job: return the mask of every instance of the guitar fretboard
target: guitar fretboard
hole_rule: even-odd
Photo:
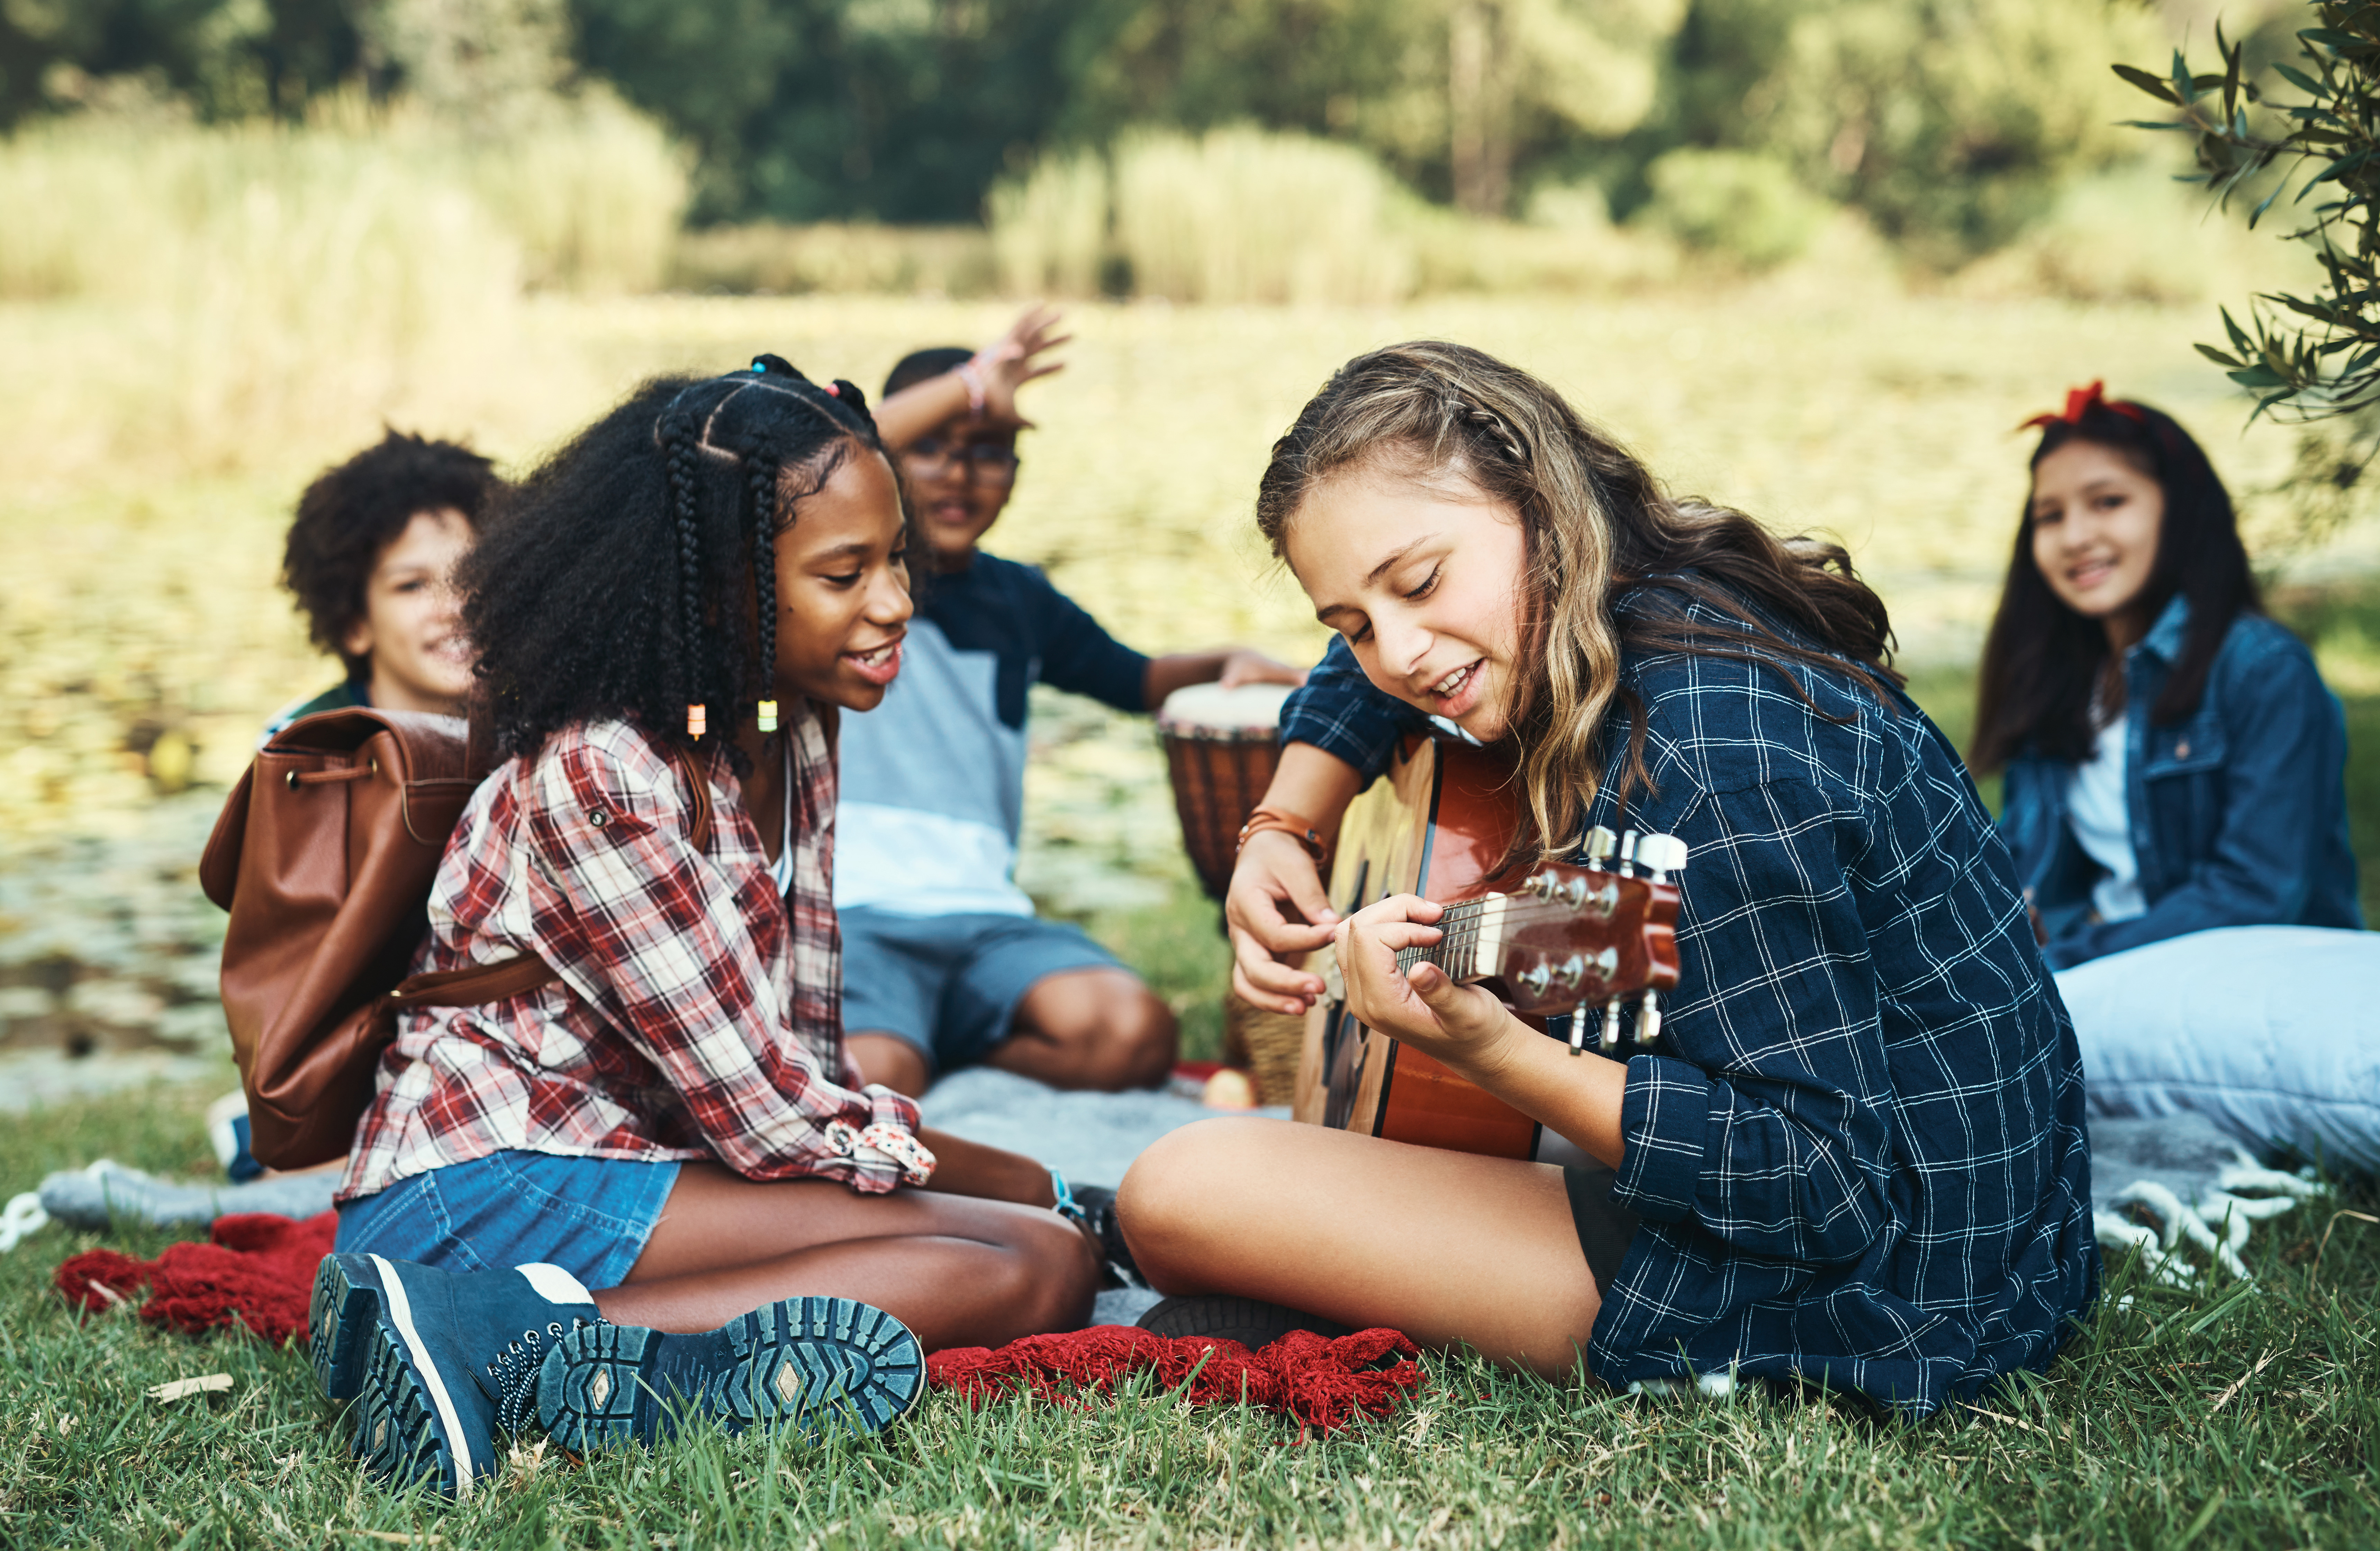
[[[1437,924],[1444,935],[1437,945],[1410,947],[1398,951],[1397,964],[1401,974],[1418,963],[1430,963],[1456,981],[1471,977],[1478,962],[1477,951],[1486,927],[1488,907],[1498,901],[1493,897],[1448,905]]]

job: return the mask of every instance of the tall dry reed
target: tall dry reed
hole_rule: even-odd
[[[1351,146],[1247,128],[1225,128],[1196,139],[1171,133],[1140,134],[1120,140],[1115,152],[1115,234],[1137,292],[1181,301],[1382,303],[1401,298],[1415,288],[1415,259],[1399,222],[1401,201],[1411,199],[1373,158]]]
[[[463,406],[502,393],[497,363],[516,359],[518,309],[528,285],[604,293],[651,287],[663,274],[685,195],[685,171],[663,137],[614,103],[567,105],[504,145],[471,146],[409,115],[356,115],[303,127],[138,126],[96,118],[41,125],[0,142],[0,398],[18,407],[0,429],[0,454],[19,479],[36,482],[112,462],[184,469],[254,467],[371,430],[378,419],[427,401]]]
[[[1027,175],[996,184],[986,203],[1000,285],[1012,295],[1092,297],[1099,293],[1110,250],[1111,195],[1107,158],[1096,151],[1083,151],[1042,158]]]

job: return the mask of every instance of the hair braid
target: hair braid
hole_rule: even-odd
[[[1509,455],[1514,464],[1525,464],[1527,459],[1523,447],[1501,418],[1485,407],[1470,403],[1458,394],[1450,393],[1446,401],[1447,411],[1459,430],[1464,424],[1482,433]]]
[[[692,427],[682,418],[674,418],[665,436],[669,446],[668,472],[676,543],[680,600],[674,631],[682,681],[675,697],[686,703],[687,735],[698,742],[707,731],[704,681],[707,675],[702,628],[701,563]]]
[[[777,612],[774,549],[780,474],[775,462],[757,445],[747,453],[747,486],[752,506],[753,568],[757,610],[757,659],[754,668],[762,732],[774,731],[777,718],[774,683]]]

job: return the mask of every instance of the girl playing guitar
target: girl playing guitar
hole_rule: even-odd
[[[2010,858],[1953,748],[1898,687],[1885,609],[1834,546],[1776,539],[1742,514],[1669,495],[1644,467],[1536,379],[1473,349],[1426,342],[1377,350],[1343,367],[1277,443],[1257,496],[1258,527],[1340,638],[1283,717],[1283,762],[1245,843],[1227,904],[1240,995],[1295,1013],[1324,990],[1294,960],[1334,945],[1350,1012],[1439,1060],[1580,1147],[1596,1166],[1573,1169],[1433,1150],[1324,1127],[1218,1120],[1175,1133],[1147,1152],[1126,1178],[1118,1207],[1138,1266],[1170,1299],[1146,1324],[1171,1330],[1380,1325],[1553,1375],[1585,1363],[1610,1384],[1739,1375],[1815,1380],[1918,1414],[2049,1359],[2096,1291],[2081,1071],[2072,1035],[2034,943]],[[1511,753],[1529,832],[1549,858],[1571,856],[1587,826],[1674,833],[1691,848],[1678,932],[1683,970],[1657,1047],[1618,1061],[1579,1057],[1429,965],[1398,973],[1397,950],[1435,940],[1439,906],[1406,894],[1339,917],[1324,898],[1314,840],[1427,717]]]

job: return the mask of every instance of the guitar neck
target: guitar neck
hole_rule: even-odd
[[[1446,906],[1438,925],[1443,935],[1438,944],[1400,949],[1396,961],[1401,974],[1422,963],[1433,964],[1459,984],[1493,975],[1501,950],[1501,927],[1509,896],[1498,894]]]

